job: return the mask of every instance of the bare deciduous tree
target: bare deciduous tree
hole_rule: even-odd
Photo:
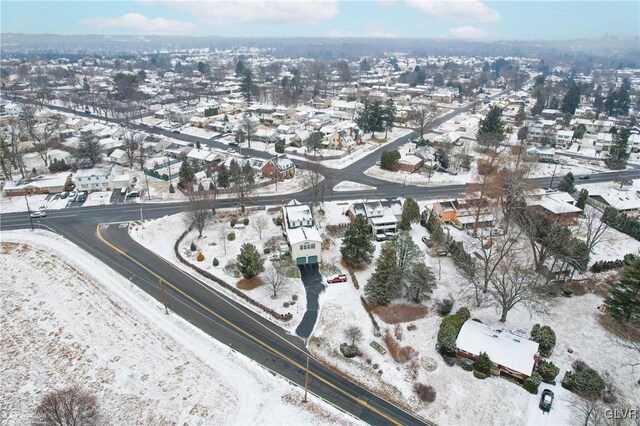
[[[362,338],[363,334],[360,328],[356,326],[353,325],[348,327],[344,330],[344,337],[351,341],[351,346],[355,346]]]
[[[500,321],[505,322],[509,311],[518,304],[523,304],[529,306],[533,305],[535,300],[535,296],[532,290],[540,281],[540,277],[533,266],[521,265],[516,258],[515,254],[511,253],[505,257],[491,278],[489,293],[494,303],[501,313]]]
[[[259,216],[255,218],[254,218],[251,223],[252,228],[255,230],[261,241],[262,239],[262,234],[268,223],[267,219],[263,216]]]
[[[213,202],[207,191],[189,191],[188,196],[188,201],[186,207],[186,219],[189,225],[195,228],[199,233],[199,237],[201,237],[204,230],[213,220]]]
[[[424,135],[431,130],[438,116],[438,108],[436,102],[425,105],[419,105],[416,109],[412,110],[408,117],[408,124],[415,129],[415,131],[419,133],[420,139],[424,139]]]
[[[76,386],[53,391],[45,395],[40,404],[36,407],[35,414],[37,421],[49,426],[70,426],[95,425],[99,419],[99,408],[96,397],[83,390]]]
[[[585,242],[590,253],[593,253],[594,248],[601,240],[603,235],[608,228],[608,225],[603,221],[600,212],[596,209],[590,206],[585,206],[584,215],[584,221],[583,223],[585,235]]]
[[[322,173],[321,175],[320,171],[321,167],[318,163],[312,162],[303,173],[302,180],[303,185],[311,190],[313,199],[313,204],[318,204],[318,200],[324,185]]]
[[[251,137],[255,134],[257,129],[257,125],[250,114],[245,114],[241,121],[241,129],[244,133],[247,139],[249,149],[251,146]]]
[[[54,115],[49,118],[41,125],[36,116],[36,108],[30,105],[23,105],[23,114],[21,122],[23,128],[23,132],[29,135],[32,141],[35,150],[43,161],[45,166],[48,166],[48,152],[56,141],[55,134],[62,122],[62,117],[58,115]]]
[[[275,267],[271,266],[266,271],[264,275],[264,281],[267,286],[271,291],[272,295],[270,296],[274,299],[277,298],[279,293],[288,286],[288,281]]]
[[[224,253],[226,256],[227,252],[227,233],[223,231],[220,231],[218,235],[218,240],[223,248]]]

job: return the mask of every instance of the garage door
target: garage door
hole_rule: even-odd
[[[317,263],[318,261],[318,256],[309,256],[308,259],[308,263]]]
[[[296,264],[300,265],[305,264],[306,264],[306,257],[297,257],[296,260]]]

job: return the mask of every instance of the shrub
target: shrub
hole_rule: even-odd
[[[214,258],[212,264],[215,268],[216,267],[219,265],[219,262],[217,258]]]
[[[458,362],[458,358],[455,356],[443,355],[443,359],[446,364],[451,367],[456,365]]]
[[[195,242],[192,241],[190,245],[190,249],[192,252],[197,250],[197,248]]]
[[[574,360],[572,364],[572,368],[577,372],[584,370],[585,368],[589,368],[588,364],[581,360]]]
[[[587,397],[599,397],[605,388],[605,383],[597,371],[589,367],[586,367],[574,373],[570,372],[566,372],[562,382],[563,387],[577,394]]]
[[[175,193],[175,189],[172,183],[169,186],[169,193]]]
[[[344,357],[348,358],[352,358],[356,356],[357,350],[356,346],[347,344],[348,343],[342,343],[340,346],[340,351],[343,355]]]
[[[490,358],[486,352],[481,352],[474,362],[474,369],[485,374],[489,374],[492,367],[492,362]]]
[[[609,260],[602,260],[594,262],[590,268],[590,271],[596,273],[608,271],[612,269],[620,268],[629,264],[637,257],[634,254],[630,253],[625,255],[623,259]]]
[[[456,339],[461,328],[464,323],[470,316],[468,309],[464,308],[460,308],[455,314],[447,316],[442,320],[438,333],[437,339],[441,354],[446,355],[456,355]]]
[[[401,346],[390,334],[386,333],[384,339],[386,345],[392,358],[398,363],[404,363],[415,356],[418,353],[410,346]]]
[[[473,371],[474,369],[474,363],[472,360],[468,359],[463,359],[460,363],[461,366],[463,370],[468,371]]]
[[[233,229],[237,223],[237,219],[236,218],[232,218],[230,221],[230,225]]]
[[[275,143],[275,152],[278,153],[284,153],[285,149],[285,144],[283,140],[277,140]]]
[[[281,216],[277,216],[272,219],[272,220],[275,225],[280,227],[281,225],[282,227],[282,220]]]
[[[444,299],[438,303],[437,310],[438,314],[442,316],[446,316],[447,315],[451,312],[454,302],[452,299]]]
[[[293,294],[291,297],[293,301],[297,301],[298,300],[298,296],[297,294]]]
[[[486,379],[486,378],[490,376],[486,375],[488,374],[475,370],[473,372],[474,377],[475,377],[482,380]]]
[[[249,223],[249,218],[244,218],[243,223],[246,227]]]
[[[288,308],[290,305],[290,303],[286,301],[283,303],[283,307],[286,308]]]
[[[235,234],[234,232],[230,232],[227,236],[227,240],[230,241],[234,241],[235,239]]]
[[[197,257],[197,261],[202,262],[205,258],[205,257],[202,252],[198,253]]]
[[[554,331],[548,326],[540,326],[540,324],[535,324],[532,329],[531,334],[531,339],[539,344],[541,352],[545,356],[549,356],[554,347],[556,343],[556,336]]]
[[[540,360],[537,367],[537,371],[545,382],[549,382],[550,383],[554,381],[556,377],[559,372],[559,368],[551,362],[544,360]]]
[[[436,392],[433,386],[428,385],[417,382],[413,385],[413,389],[419,397],[423,402],[434,402],[436,398]]]
[[[529,392],[533,394],[537,394],[538,392],[538,388],[542,380],[541,376],[537,372],[533,372],[530,378],[525,379],[523,383],[523,387]]]

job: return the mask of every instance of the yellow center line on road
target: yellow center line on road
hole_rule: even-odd
[[[222,316],[180,289],[160,276],[143,264],[130,256],[125,252],[109,242],[105,240],[100,231],[100,226],[96,225],[96,231],[97,237],[101,242],[139,266],[153,276],[196,305],[222,321],[241,334],[277,355],[291,364],[296,367],[305,370],[306,366],[292,359],[237,325]],[[397,426],[401,426],[402,424],[388,415],[373,407],[365,401],[355,396],[314,372],[310,372],[309,374],[328,386],[341,393],[350,399],[377,414]]]

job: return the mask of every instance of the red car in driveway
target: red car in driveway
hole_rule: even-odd
[[[347,276],[344,274],[340,274],[328,278],[327,281],[328,284],[335,283],[346,282],[347,280]]]

